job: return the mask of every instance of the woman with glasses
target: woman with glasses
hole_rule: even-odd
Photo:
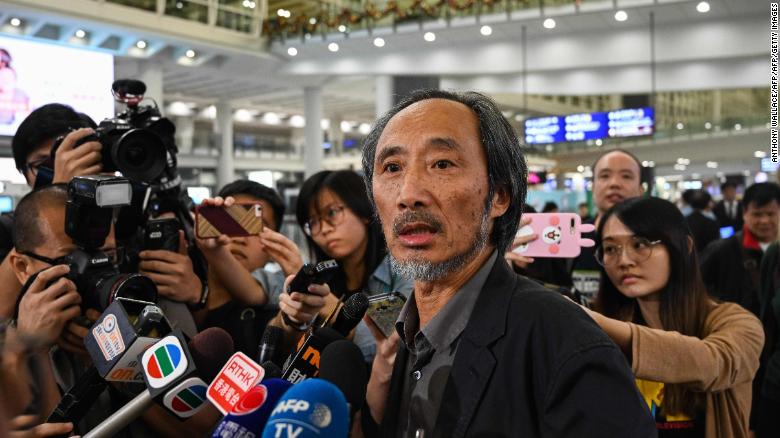
[[[709,297],[701,279],[693,239],[682,215],[672,203],[656,198],[636,198],[616,205],[605,213],[597,230],[600,243],[595,255],[601,267],[600,287],[595,304],[596,312],[588,310],[591,316],[625,353],[636,376],[636,382],[648,405],[650,414],[655,418],[660,437],[747,437],[751,401],[751,386],[763,344],[763,331],[759,321],[750,313],[734,303],[718,303]]]
[[[340,297],[344,298],[356,292],[363,292],[368,295],[396,291],[408,297],[413,287],[412,281],[400,278],[392,272],[383,235],[379,224],[376,220],[361,177],[353,171],[343,170],[339,171],[323,171],[313,175],[305,181],[299,193],[296,215],[298,223],[304,231],[310,250],[312,263],[335,258],[339,265],[339,270],[328,284],[329,288],[312,286],[310,291],[293,291],[280,297],[280,308],[285,316],[283,326],[289,328],[304,328],[318,313],[325,317],[336,306]],[[361,321],[355,334],[354,341],[362,350],[367,360],[371,359],[375,352],[375,341],[365,324]]]

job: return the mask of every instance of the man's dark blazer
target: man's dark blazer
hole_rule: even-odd
[[[734,227],[734,232],[742,231],[743,223],[743,215],[744,211],[742,202],[737,200],[737,212],[735,218],[731,219],[727,216],[724,201],[720,200],[714,207],[713,212],[718,220],[719,226],[722,227],[730,226]]]
[[[582,309],[561,296],[513,273],[503,257],[498,257],[479,296],[468,324],[461,336],[435,427],[434,437],[458,438],[463,437],[624,437],[639,438],[656,436],[655,424],[648,407],[637,390],[631,370],[622,352]],[[383,423],[377,436],[393,437],[402,418],[398,418],[404,371],[409,351],[401,343],[397,354]]]

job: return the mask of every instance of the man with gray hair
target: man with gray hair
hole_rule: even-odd
[[[410,96],[379,120],[364,142],[363,161],[365,181],[384,232],[394,268],[415,279],[414,293],[400,314],[395,332],[387,339],[368,321],[379,345],[367,391],[367,408],[362,411],[365,436],[410,437],[423,432],[425,437],[504,436],[541,437],[577,436],[650,437],[657,433],[648,409],[637,390],[625,356],[576,304],[513,273],[502,255],[515,237],[526,192],[527,169],[516,134],[493,101],[478,93],[459,94],[440,91],[419,91]]]

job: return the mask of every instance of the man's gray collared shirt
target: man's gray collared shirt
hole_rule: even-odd
[[[460,337],[470,318],[480,292],[484,285],[497,256],[495,251],[474,276],[460,288],[445,306],[420,331],[419,326],[419,316],[414,294],[410,298],[402,310],[396,323],[396,329],[409,352],[404,378],[403,389],[398,426],[397,436],[403,438],[414,436],[415,430],[424,429],[427,436],[432,436],[433,430],[455,355]]]

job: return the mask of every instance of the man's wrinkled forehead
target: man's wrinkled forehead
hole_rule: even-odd
[[[425,142],[428,146],[452,149],[457,149],[463,146],[452,134],[465,134],[472,137],[479,142],[479,121],[476,114],[471,108],[464,104],[453,100],[438,98],[433,98],[416,102],[401,110],[390,119],[379,137],[375,158],[375,162],[388,153],[382,150],[390,147],[397,151],[398,146],[406,146],[395,141],[397,137],[407,134],[410,125],[419,126],[425,126],[425,131],[420,133],[426,136]]]

